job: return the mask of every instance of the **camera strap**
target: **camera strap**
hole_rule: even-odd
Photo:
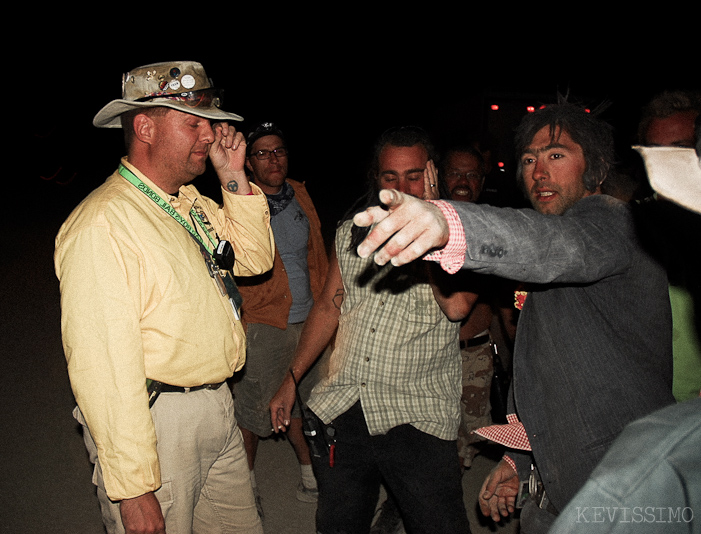
[[[190,209],[190,216],[202,229],[212,247],[210,247],[186,218],[176,211],[168,201],[164,199],[155,191],[147,185],[124,165],[120,164],[118,173],[143,193],[184,228],[193,238],[199,246],[210,276],[214,279],[222,295],[228,298],[233,310],[236,319],[240,321],[241,315],[242,298],[231,273],[235,260],[232,246],[228,241],[214,239],[205,224],[200,213],[194,209],[194,205]]]

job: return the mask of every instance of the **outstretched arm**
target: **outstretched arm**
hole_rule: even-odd
[[[320,297],[314,304],[307,318],[290,369],[298,382],[329,344],[337,328],[340,309],[344,296],[344,288],[336,254],[333,250],[329,264],[329,269],[324,288]],[[290,414],[295,401],[295,385],[289,372],[285,377],[280,387],[269,404],[271,415],[272,428],[274,432],[285,431],[290,423]]]

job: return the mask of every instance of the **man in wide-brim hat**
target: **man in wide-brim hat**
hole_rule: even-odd
[[[220,108],[221,99],[198,62],[172,62],[141,66],[123,76],[122,98],[110,102],[93,119],[96,127],[124,128],[128,153],[115,172],[81,203],[67,219],[56,238],[55,266],[61,289],[62,334],[70,381],[78,405],[74,414],[83,425],[86,446],[95,465],[94,479],[107,532],[263,532],[252,493],[244,447],[234,418],[233,399],[225,381],[245,363],[245,336],[240,320],[241,299],[232,277],[260,274],[272,268],[274,245],[266,199],[258,187],[249,183],[244,172],[245,140],[228,122],[243,119]],[[203,172],[209,159],[222,186],[223,205],[201,195],[189,182]]]

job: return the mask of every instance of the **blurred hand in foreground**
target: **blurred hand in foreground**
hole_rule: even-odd
[[[371,207],[363,212],[356,214],[353,220],[357,226],[364,227],[375,225],[364,241],[357,247],[358,254],[364,258],[375,252],[374,262],[383,266],[389,261],[396,266],[400,266],[422,257],[432,250],[442,248],[447,244],[449,236],[448,224],[439,208],[431,203],[391,189],[386,189],[379,192],[379,197],[384,206]]]

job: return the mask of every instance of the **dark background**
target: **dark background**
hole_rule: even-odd
[[[236,124],[246,133],[260,120],[277,122],[285,131],[290,151],[290,177],[305,181],[327,229],[364,190],[367,165],[374,139],[388,127],[404,124],[419,124],[430,131],[438,145],[457,134],[491,137],[496,160],[504,162],[507,176],[513,171],[510,134],[528,105],[551,102],[559,91],[592,108],[605,101],[611,104],[603,116],[614,125],[622,157],[627,157],[642,106],[662,89],[700,87],[697,58],[682,39],[666,52],[642,52],[624,38],[613,44],[597,37],[597,29],[580,38],[575,34],[515,36],[495,33],[488,39],[476,39],[465,27],[464,38],[429,43],[420,35],[366,38],[360,26],[356,32],[335,34],[333,30],[313,34],[291,31],[282,36],[260,30],[260,35],[238,39],[234,35],[218,45],[179,44],[178,38],[151,46],[121,42],[103,47],[90,40],[68,43],[54,40],[37,58],[43,83],[32,83],[28,89],[35,103],[26,122],[29,154],[20,171],[40,200],[48,202],[48,209],[63,214],[114,170],[124,150],[120,130],[95,129],[90,122],[97,111],[110,100],[121,97],[121,73],[147,63],[183,59],[201,61],[215,85],[225,90],[224,109],[243,115],[245,122]],[[202,191],[217,196],[216,179],[207,175],[195,182]],[[488,110],[493,102],[500,103],[500,112]]]

